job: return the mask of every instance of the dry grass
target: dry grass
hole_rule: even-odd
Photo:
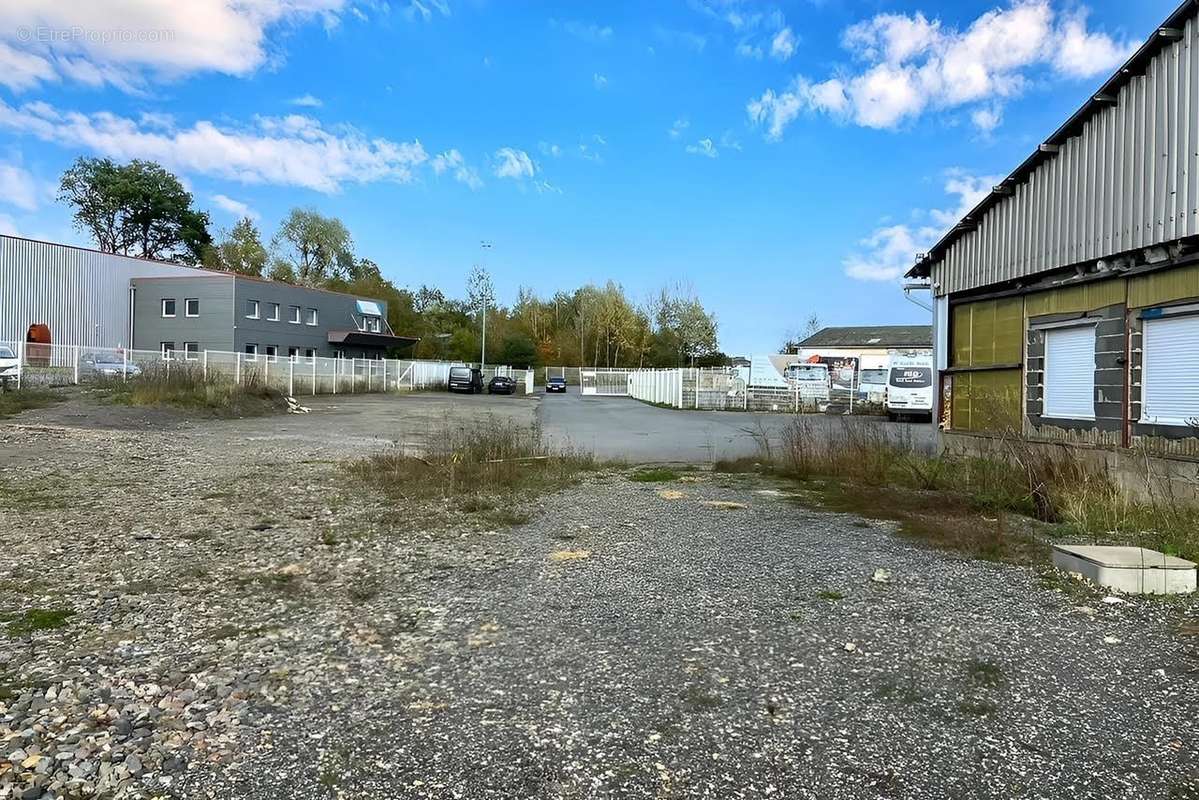
[[[584,560],[590,558],[592,551],[582,549],[576,550],[561,550],[551,553],[548,557],[549,561],[556,563]]]
[[[825,479],[818,492],[830,507],[901,522],[904,531],[933,544],[990,559],[1024,561],[1043,559],[1045,548],[1028,519],[1051,524],[1059,534],[1105,542],[1137,544],[1193,559],[1199,556],[1199,507],[1160,489],[1135,502],[1105,474],[1080,458],[1072,447],[1041,447],[1015,435],[1002,436],[996,458],[934,456],[919,452],[907,434],[867,419],[843,418],[838,424],[798,417],[785,428],[780,443],[759,436],[762,470],[802,480]]]
[[[203,368],[195,364],[180,362],[162,362],[149,365],[141,374],[126,381],[110,380],[105,387],[107,396],[111,401],[138,406],[170,406],[210,412],[222,416],[254,416],[273,412],[282,409],[282,396],[265,385],[256,371],[247,367],[242,373],[240,383],[235,384],[225,376],[217,374],[205,375]]]
[[[530,495],[553,490],[573,483],[581,472],[595,467],[591,454],[545,446],[539,428],[488,418],[471,426],[457,427],[448,425],[430,436],[423,453],[412,454],[399,447],[352,462],[347,466],[351,476],[392,496],[418,500],[454,498],[468,511],[490,511],[499,506],[526,499]]]

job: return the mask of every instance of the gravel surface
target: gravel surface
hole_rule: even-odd
[[[0,797],[359,798],[1189,798],[1199,796],[1199,640],[1178,635],[1178,624],[1199,615],[1196,601],[1128,599],[1116,604],[1055,572],[973,561],[915,546],[881,523],[813,510],[781,485],[700,472],[669,484],[639,484],[610,471],[530,505],[530,522],[506,530],[452,507],[403,508],[350,486],[335,461],[355,450],[326,435],[339,416],[328,414],[316,445],[285,437],[264,446],[235,425],[188,425],[167,432],[0,425],[0,721]],[[31,611],[70,612],[57,628],[38,628]]]

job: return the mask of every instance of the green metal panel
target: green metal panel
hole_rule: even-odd
[[[988,370],[954,374],[952,389],[952,429],[966,431],[1020,431],[1021,381],[1022,371],[1018,369],[1000,370]]]
[[[1013,364],[1022,361],[1023,343],[1023,298],[1018,297],[981,301],[955,306],[952,317],[953,367],[983,367],[1001,364]]]
[[[1199,298],[1199,264],[1131,278],[1128,282],[1128,307],[1135,308],[1150,306],[1173,301],[1195,298]]]
[[[1039,292],[1026,296],[1025,313],[1028,318],[1049,314],[1086,312],[1125,302],[1125,282],[1122,278]]]

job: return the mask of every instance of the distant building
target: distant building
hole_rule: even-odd
[[[987,437],[1016,433],[1031,439],[1074,442],[1114,452],[1118,461],[1124,447],[1173,456],[1199,456],[1199,117],[1196,113],[1196,88],[1199,84],[1199,5],[1188,1],[1148,36],[1148,41],[1084,105],[998,185],[916,264],[907,277],[928,279],[934,296],[937,364],[941,383],[941,421],[951,441],[959,434]]]
[[[418,339],[396,335],[387,324],[385,301],[193,267],[8,236],[0,236],[0,341],[31,341],[73,346],[197,352],[212,350],[280,356],[377,358],[390,349],[412,346]]]

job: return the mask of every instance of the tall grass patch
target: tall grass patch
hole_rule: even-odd
[[[1119,488],[1103,469],[1084,459],[1070,446],[1042,446],[1015,435],[1001,436],[994,457],[935,455],[919,451],[907,431],[866,419],[846,417],[831,425],[827,420],[798,417],[789,423],[775,442],[759,435],[760,459],[775,473],[802,480],[821,479],[826,483],[820,494],[834,507],[901,521],[908,532],[942,546],[973,553],[981,557],[1022,561],[1037,557],[1045,545],[1030,541],[1027,528],[1009,514],[1057,526],[1055,533],[1107,543],[1134,544],[1193,559],[1199,556],[1199,506],[1164,489],[1135,500]]]
[[[349,463],[347,470],[353,478],[395,497],[419,500],[442,498],[458,499],[462,508],[468,512],[493,510],[501,503],[517,503],[542,492],[551,491],[573,483],[581,472],[594,468],[594,459],[589,453],[546,445],[538,426],[489,418],[472,425],[460,426],[449,425],[431,432],[418,453],[400,446]]]
[[[282,407],[280,393],[267,387],[260,374],[250,366],[244,367],[238,382],[234,382],[230,377],[214,371],[206,374],[202,366],[185,362],[164,362],[150,364],[138,375],[125,380],[113,379],[106,384],[106,394],[112,401],[137,406],[171,406],[231,416],[249,416],[270,413]]]

